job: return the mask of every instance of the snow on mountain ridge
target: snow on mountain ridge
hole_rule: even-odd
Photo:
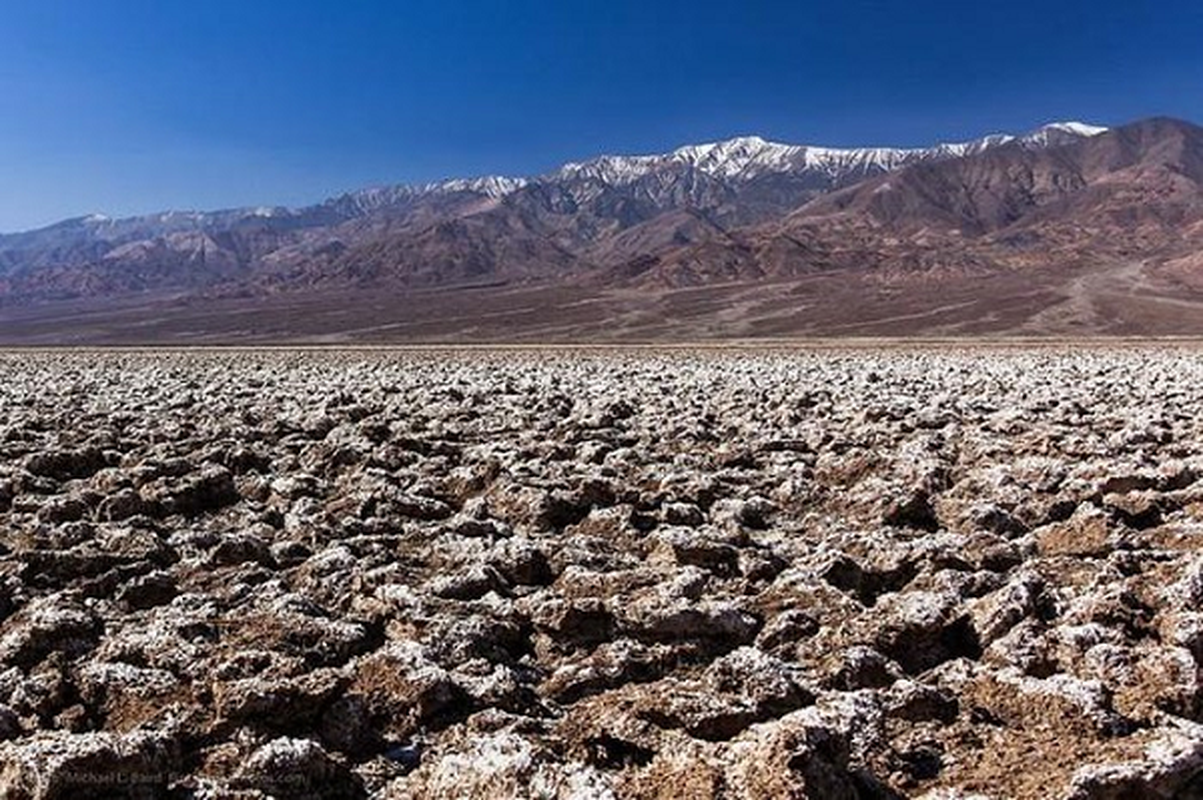
[[[1104,132],[1106,128],[1078,122],[1055,122],[1021,136],[992,134],[967,142],[939,144],[929,148],[896,148],[886,147],[840,148],[788,144],[768,141],[758,136],[742,136],[715,142],[682,146],[666,154],[626,156],[605,155],[583,162],[570,162],[551,174],[552,179],[593,179],[616,185],[632,183],[655,169],[687,166],[716,177],[750,179],[764,174],[786,172],[802,169],[819,171],[835,177],[852,172],[887,171],[918,161],[969,155],[1016,141],[1023,146],[1049,146],[1059,134],[1063,138],[1084,138]]]
[[[1064,122],[1057,122],[1048,124],[1039,129],[1040,131],[1053,129],[1063,131],[1085,137],[1091,137],[1106,132],[1109,128],[1073,121],[1068,121]]]
[[[481,194],[493,199],[502,198],[527,185],[530,181],[521,177],[495,176],[483,176],[474,178],[459,178],[421,184],[403,184],[375,187],[357,190],[326,201],[325,205],[354,209],[357,213],[364,214],[401,203],[433,196],[466,192]]]
[[[527,185],[529,180],[520,177],[516,178],[504,176],[485,176],[476,178],[460,179],[451,179],[439,182],[429,183],[419,187],[418,193],[423,194],[460,192],[465,191],[474,192],[495,198],[507,195]]]

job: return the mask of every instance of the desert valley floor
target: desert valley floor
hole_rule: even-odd
[[[1203,349],[1193,343],[1059,345],[295,350],[6,350],[0,366],[0,797],[759,798],[1185,798],[1203,796]]]

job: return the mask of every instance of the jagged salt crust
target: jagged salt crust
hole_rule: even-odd
[[[1203,789],[1203,615],[1203,363],[1192,348],[941,348],[888,350],[612,350],[6,353],[0,385],[0,797],[18,798],[113,796],[458,798],[465,797],[1196,797]]]

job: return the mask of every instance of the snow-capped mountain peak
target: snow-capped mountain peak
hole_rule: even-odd
[[[1041,130],[1058,130],[1084,137],[1091,137],[1106,132],[1109,128],[1073,121],[1051,123],[1042,127]]]
[[[656,170],[689,167],[711,176],[727,179],[752,179],[765,174],[810,171],[822,173],[834,179],[892,170],[914,162],[969,155],[1017,141],[1023,146],[1045,147],[1099,134],[1108,129],[1079,122],[1056,122],[1024,135],[993,134],[965,142],[941,144],[925,148],[870,147],[838,148],[772,142],[758,136],[747,135],[714,142],[682,146],[666,154],[626,156],[605,155],[588,161],[568,163],[550,175],[549,179],[589,179],[613,185],[629,184]]]
[[[472,192],[485,195],[492,198],[503,197],[527,185],[527,179],[502,176],[484,176],[475,178],[463,179],[452,179],[426,184],[419,189],[419,194],[432,194],[462,192]]]
[[[1096,126],[1074,121],[1066,121],[1047,124],[1019,138],[1021,145],[1031,147],[1048,147],[1098,135],[1108,130],[1107,128]]]
[[[427,198],[466,192],[482,195],[492,199],[500,199],[527,185],[527,178],[502,176],[483,176],[474,178],[450,179],[422,184],[404,184],[369,188],[351,192],[327,201],[325,206],[339,208],[345,213],[354,215],[365,214],[381,209]]]
[[[758,136],[741,136],[727,140],[708,144],[680,147],[669,157],[708,173],[729,178],[738,176],[752,170],[757,172],[787,169],[802,147],[768,141]]]

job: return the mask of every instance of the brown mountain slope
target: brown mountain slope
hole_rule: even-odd
[[[567,276],[583,268],[581,260],[549,238],[529,229],[517,215],[491,212],[439,222],[408,236],[382,238],[352,247],[338,257],[321,276],[325,283],[382,284],[398,287],[413,287],[519,281],[546,277],[549,273]]]
[[[864,271],[891,280],[977,274],[993,270],[1054,269],[1140,259],[1153,267],[1173,260],[1179,275],[1189,272],[1190,254],[1203,248],[1203,129],[1185,122],[1155,118],[1060,147],[1033,151],[1009,145],[970,157],[916,165],[816,199],[779,221],[736,232],[737,243],[683,248],[658,255],[653,266],[641,270],[638,280],[647,285],[679,286],[696,283],[700,264],[740,262],[743,274],[788,277],[832,270]]]
[[[603,157],[530,180],[511,192],[444,218],[427,216],[425,226],[415,224],[412,213],[403,226],[342,225],[337,234],[337,252],[330,258],[334,243],[292,249],[271,256],[270,286],[339,286],[376,284],[382,287],[447,287],[488,281],[497,283],[574,280],[595,266],[603,271],[589,281],[607,283],[608,268],[619,282],[638,276],[661,254],[692,244],[704,249],[674,280],[692,284],[763,277],[763,268],[739,254],[745,238],[732,232],[742,227],[773,222],[816,197],[905,163],[926,163],[954,157],[958,147],[917,151],[816,149],[813,164],[804,149],[745,139],[685,150],[662,157]],[[1017,150],[1041,150],[1088,135],[1051,126],[1013,141]],[[1007,136],[973,144],[971,152],[989,152]],[[713,156],[722,168],[704,166]]]
[[[1133,212],[1153,210],[1128,207],[1128,201],[1141,196],[1123,192],[1151,190],[1155,205],[1162,208],[1198,197],[1203,178],[1203,129],[1182,121],[1153,119],[1109,131],[1092,138],[1047,150],[1026,150],[1010,144],[975,156],[912,167],[818,199],[791,215],[785,227],[848,212],[865,216],[899,234],[931,229],[974,237],[1044,219],[1061,218],[1093,210],[1105,197],[1118,195],[1115,205]]]

